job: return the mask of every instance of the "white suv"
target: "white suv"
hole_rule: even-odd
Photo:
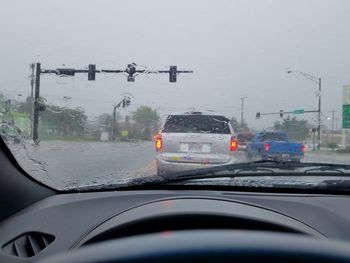
[[[181,113],[172,114],[167,117],[163,125],[159,134],[154,137],[156,152],[156,159],[157,171],[159,175],[165,175],[170,173],[207,167],[210,166],[234,163],[237,150],[237,141],[232,128],[230,124],[229,119],[224,116],[215,114],[211,112],[193,111]]]

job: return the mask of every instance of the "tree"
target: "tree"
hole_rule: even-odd
[[[65,135],[72,134],[76,134],[83,135],[86,122],[87,121],[87,117],[83,109],[79,108],[71,109],[58,106],[54,105],[46,105],[46,109],[40,113],[40,121],[41,125],[45,124],[53,126],[60,130],[60,133],[63,133]]]
[[[274,130],[282,131],[286,132],[289,138],[295,140],[301,141],[306,140],[309,134],[309,125],[307,120],[299,120],[295,117],[291,118],[288,116],[287,118],[283,119],[283,122],[277,121],[274,124]]]
[[[241,123],[238,119],[233,116],[230,121],[231,125],[232,126],[234,131],[237,132],[247,130],[249,130],[247,123],[243,120],[243,125],[241,125]]]
[[[157,111],[152,109],[153,108],[145,106],[141,106],[132,114],[132,118],[135,122],[139,130],[138,132],[139,132],[144,139],[150,139],[152,136],[152,132],[159,124],[160,117]]]

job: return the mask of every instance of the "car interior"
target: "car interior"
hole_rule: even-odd
[[[350,6],[350,0],[264,0],[176,0],[120,1],[112,0],[88,1],[2,0],[0,7],[0,263],[59,263],[78,262],[97,263],[212,262],[327,263],[350,262]]]
[[[349,262],[350,254],[348,249],[350,234],[348,226],[350,222],[349,195],[329,192],[304,192],[300,190],[267,189],[256,191],[247,188],[231,189],[209,186],[198,187],[182,185],[172,185],[105,191],[79,192],[59,192],[49,188],[27,175],[17,163],[3,141],[1,139],[0,178],[1,211],[0,234],[0,262],[173,262],[217,261],[224,262],[255,262],[259,261],[268,262]]]

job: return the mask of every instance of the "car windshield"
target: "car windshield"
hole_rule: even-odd
[[[137,0],[133,1],[105,0],[94,1],[72,0],[49,1],[39,0],[13,0],[0,2],[0,136],[18,163],[28,175],[50,187],[60,190],[126,185],[201,169],[210,175],[210,168],[224,167],[225,173],[236,171],[234,164],[254,163],[254,170],[248,165],[249,172],[259,175],[261,171],[260,162],[294,163],[293,173],[314,169],[320,174],[312,180],[323,180],[331,166],[315,167],[315,162],[322,164],[350,164],[350,0],[177,0]],[[292,171],[291,166],[281,166],[273,164],[275,174]],[[345,166],[330,169],[335,173],[340,169],[346,176],[350,173]],[[271,182],[276,177],[268,176],[259,179]],[[297,165],[311,163],[309,167]],[[289,182],[297,182],[294,176]]]

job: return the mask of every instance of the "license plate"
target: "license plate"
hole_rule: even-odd
[[[207,143],[181,143],[180,146],[180,151],[183,152],[190,152],[205,153],[209,153],[211,150],[211,145]]]
[[[289,159],[290,157],[290,155],[288,154],[282,154],[282,159]]]
[[[203,145],[199,144],[195,143],[197,144],[190,144],[189,150],[192,152],[202,152],[202,146]]]

